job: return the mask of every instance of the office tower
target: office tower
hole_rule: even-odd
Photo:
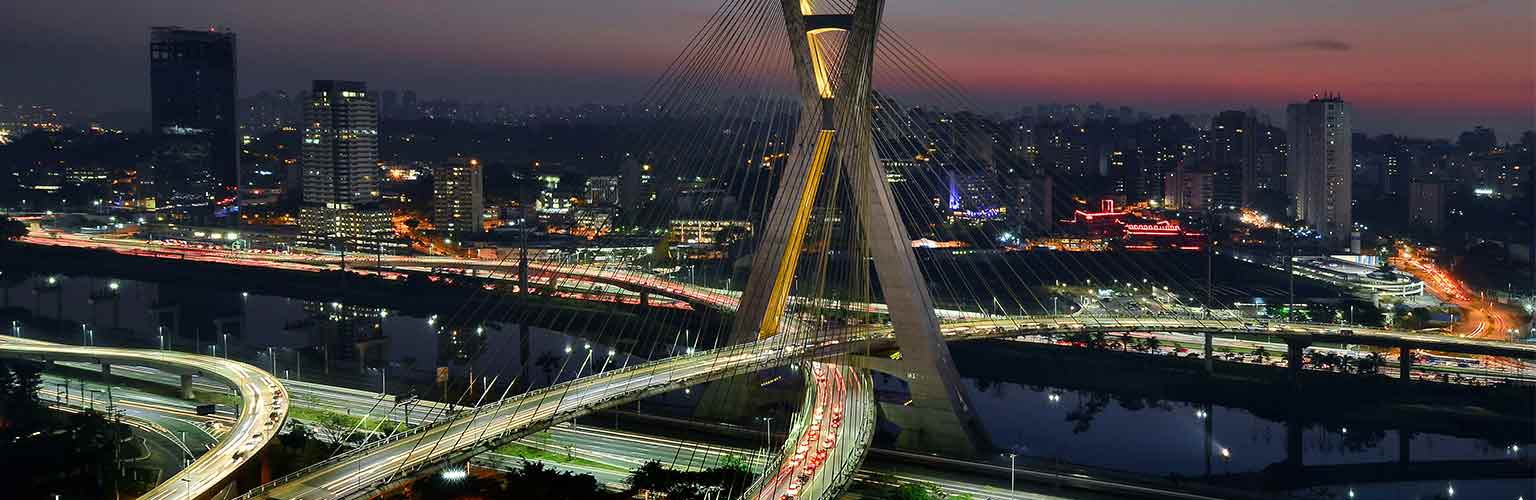
[[[456,233],[483,231],[483,215],[485,208],[482,173],[480,162],[476,159],[455,158],[433,167],[433,223],[438,230]]]
[[[379,114],[381,119],[396,119],[400,118],[400,101],[398,92],[394,90],[384,90],[379,93],[380,97],[379,102]]]
[[[301,152],[303,192],[300,220],[300,245],[318,249],[375,253],[395,253],[405,248],[395,239],[390,213],[380,207],[377,134],[378,120],[376,101],[363,82],[316,80],[304,111],[305,123]]]
[[[622,183],[620,176],[593,176],[587,178],[585,183],[587,203],[591,205],[608,206],[615,206],[619,204],[620,200],[619,194]]]
[[[1287,109],[1287,190],[1294,200],[1294,216],[1310,225],[1322,238],[1327,245],[1340,248],[1348,244],[1352,229],[1352,176],[1351,107],[1337,96],[1326,96],[1303,103],[1291,104]]]
[[[1042,169],[1031,167],[1025,167],[1017,170],[1004,178],[1004,186],[1006,197],[1006,219],[1017,235],[1031,235],[1049,232],[1053,227],[1052,203],[1053,189],[1052,177]]]
[[[1163,207],[1172,210],[1203,212],[1214,204],[1216,176],[1213,172],[1179,166],[1168,177],[1164,183]]]
[[[1231,169],[1237,173],[1239,191],[1236,204],[1245,207],[1249,207],[1254,197],[1254,190],[1258,187],[1257,178],[1259,139],[1259,125],[1254,114],[1240,111],[1223,111],[1212,119],[1210,134],[1210,157],[1218,171]]]
[[[624,161],[620,167],[620,186],[619,190],[620,208],[631,213],[638,211],[643,205],[652,199],[650,166],[631,158]]]
[[[232,206],[239,186],[239,147],[237,131],[237,63],[236,34],[228,30],[190,30],[175,26],[151,27],[150,40],[151,131],[165,141],[181,144],[198,143],[207,153],[201,161],[162,172],[159,177],[168,184],[162,188],[168,198],[205,203],[214,202]]]

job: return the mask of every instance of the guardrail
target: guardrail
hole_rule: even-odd
[[[653,380],[643,387],[630,388],[631,383],[623,381],[621,389],[603,398],[558,411],[545,418],[519,426],[510,423],[491,437],[477,436],[469,449],[455,454],[479,453],[510,440],[584,414],[625,401],[688,386],[719,376],[721,371],[739,371],[781,365],[784,361],[805,356],[820,357],[847,345],[833,346],[824,338],[801,342],[756,342],[698,352],[620,368],[602,373],[541,388],[474,408],[468,418],[478,418],[484,412],[497,413],[508,405],[521,405],[531,401],[539,401],[535,411],[543,405],[544,398],[558,391],[567,391],[625,377],[638,372],[650,371],[659,376],[666,376],[665,380]],[[462,410],[452,418],[442,419],[349,451],[327,460],[306,467],[246,492],[231,500],[248,500],[294,480],[400,441],[451,425],[464,415]],[[993,322],[1014,320],[1018,323],[1036,323],[1022,329],[1017,325],[988,325],[975,327],[989,335],[1049,330],[1120,327],[1122,322],[1106,322],[1078,315],[1007,317],[976,321]],[[729,369],[705,371],[679,377],[672,376],[673,366],[682,363],[714,363],[721,358],[766,348],[775,350],[779,355],[763,357]],[[888,339],[894,335],[884,328],[870,331],[851,330],[835,339],[840,342]],[[400,468],[400,472],[385,477],[380,485],[392,483],[399,478],[442,462],[436,459],[418,461]],[[1322,328],[1339,328],[1336,324],[1296,322],[1244,325],[1258,333],[1283,325]],[[1196,323],[1212,322],[1228,326],[1241,321],[1230,319],[1196,319]],[[1074,324],[1038,323],[1042,321],[1069,320]],[[839,471],[839,481],[853,471]],[[1186,326],[1192,329],[1209,328],[1198,324]],[[1148,326],[1153,329],[1172,327],[1168,325]],[[755,491],[761,491],[761,486],[754,485]]]
[[[756,499],[771,480],[777,477],[777,473],[782,467],[784,461],[792,454],[798,443],[797,436],[803,435],[803,429],[809,422],[810,417],[814,413],[803,411],[797,413],[793,420],[794,424],[787,428],[786,439],[782,445],[780,451],[764,462],[762,472],[756,480],[746,489],[741,498],[746,499]],[[816,386],[812,384],[806,384],[801,409],[815,408],[816,392]],[[809,373],[810,367],[809,363],[802,363],[802,373]]]
[[[763,348],[765,344],[749,343],[677,356],[603,372],[599,375],[581,378],[529,391],[520,395],[459,412],[451,418],[442,419],[348,451],[321,462],[316,463],[252,489],[230,500],[248,500],[298,479],[397,442],[450,426],[464,418],[475,419],[486,413],[495,414],[510,405],[522,405],[531,401],[540,401],[553,394],[624,378],[639,372],[650,371],[658,375],[667,375],[680,363],[713,363],[715,359],[752,352]],[[783,356],[766,357],[748,362],[741,366],[717,371],[711,370],[680,377],[670,377],[661,381],[653,381],[644,387],[630,388],[630,383],[621,383],[621,389],[606,397],[556,412],[532,425],[517,426],[510,425],[493,436],[477,436],[471,448],[463,453],[479,453],[482,448],[492,448],[507,440],[621,402],[692,385],[719,375],[719,371],[756,369],[789,358],[794,351],[787,345]],[[401,468],[401,473],[391,475],[382,480],[385,485],[438,462],[422,460]]]
[[[852,484],[853,476],[860,468],[873,440],[877,416],[875,409],[876,404],[873,392],[873,380],[868,370],[853,369],[861,381],[861,396],[857,399],[859,408],[861,412],[859,420],[867,431],[857,434],[859,441],[856,446],[850,449],[851,453],[843,462],[843,467],[839,469],[832,479],[831,487],[823,493],[825,498],[837,498]]]

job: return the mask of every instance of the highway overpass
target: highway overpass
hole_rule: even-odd
[[[210,498],[229,485],[242,468],[257,456],[280,429],[287,416],[289,402],[277,378],[264,371],[244,363],[207,356],[170,351],[74,346],[4,336],[0,341],[0,357],[51,362],[84,362],[101,365],[105,375],[112,365],[147,367],[179,375],[184,392],[189,390],[193,376],[200,375],[218,379],[241,395],[239,416],[224,439],[177,474],[142,496],[140,500],[189,500]]]

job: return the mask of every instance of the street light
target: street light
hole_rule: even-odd
[[[770,417],[762,417],[766,420],[765,431],[765,453],[771,453],[772,448],[771,425],[773,417],[769,416]]]
[[[1006,454],[1010,461],[1010,493],[1014,492],[1015,488],[1015,474],[1016,454],[1011,452]]]

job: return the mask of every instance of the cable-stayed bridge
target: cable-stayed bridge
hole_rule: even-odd
[[[866,389],[870,369],[893,375],[907,385],[909,403],[879,407],[880,414],[902,426],[902,447],[959,456],[991,451],[948,351],[947,341],[1077,333],[1166,332],[1201,334],[1210,360],[1212,335],[1261,333],[1285,340],[1292,371],[1301,369],[1301,352],[1313,343],[1345,343],[1399,348],[1403,378],[1409,377],[1414,348],[1532,360],[1536,346],[1461,339],[1328,324],[1250,321],[1184,315],[1134,317],[1044,314],[1056,299],[1036,286],[1046,274],[1153,276],[1163,283],[1195,283],[1190,270],[1173,263],[1109,257],[1092,261],[1062,254],[1050,271],[1011,259],[914,250],[914,240],[943,237],[977,246],[996,243],[1009,231],[1046,227],[1057,197],[1035,184],[1014,187],[1005,196],[1023,196],[1021,216],[995,210],[1000,193],[967,186],[1012,182],[1032,166],[995,148],[997,131],[965,112],[935,112],[903,105],[897,96],[926,93],[943,109],[972,109],[940,70],[883,24],[884,0],[725,0],[641,101],[651,125],[623,157],[620,224],[637,233],[666,226],[683,214],[708,220],[742,220],[745,236],[721,230],[708,238],[740,242],[746,277],[738,294],[581,259],[534,263],[524,256],[491,263],[455,258],[353,257],[352,267],[376,268],[487,267],[502,280],[519,282],[518,294],[533,294],[529,273],[539,273],[546,288],[568,279],[637,290],[642,296],[664,295],[726,312],[730,325],[713,333],[717,347],[631,364],[630,358],[579,347],[565,359],[580,364],[571,380],[516,394],[486,392],[435,422],[346,453],[245,493],[244,498],[357,499],[558,423],[618,405],[715,381],[705,399],[708,412],[751,414],[755,384],[740,379],[776,367],[810,362],[812,397],[776,463],[753,488],[727,495],[820,498],[840,492],[870,441],[876,408]],[[1208,263],[1204,288],[1181,286],[1176,295],[1199,298],[1196,310],[1217,310]],[[480,316],[517,296],[503,293],[454,313],[444,323]],[[689,323],[686,311],[648,309],[626,321]],[[686,264],[665,239],[648,258],[656,266]],[[250,256],[263,262],[325,262],[326,257]],[[603,330],[607,340],[622,340],[633,325],[616,323]],[[882,357],[863,356],[873,350],[900,353]]]

